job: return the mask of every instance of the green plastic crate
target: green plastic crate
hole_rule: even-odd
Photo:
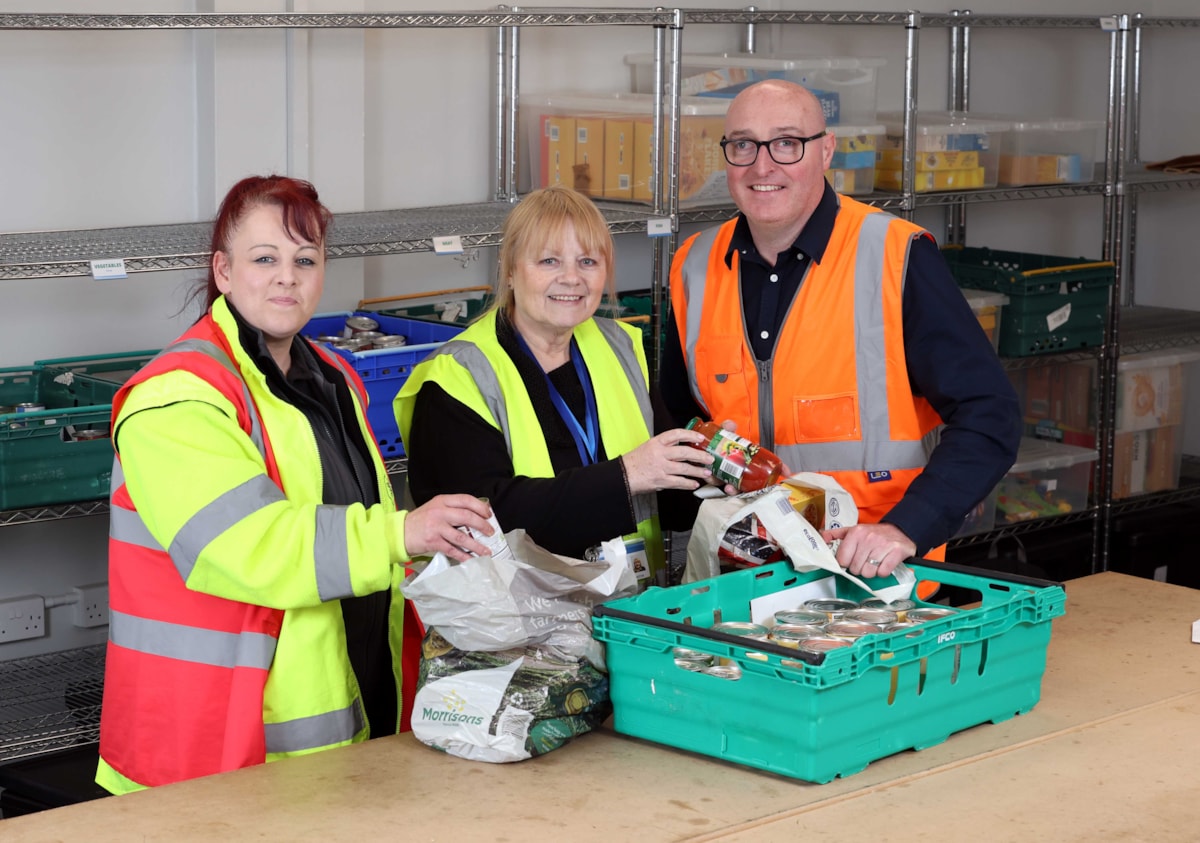
[[[32,366],[0,370],[0,407],[32,402],[44,405],[44,410],[21,414],[0,412],[0,509],[14,509],[107,498],[114,455],[109,437],[112,401],[120,385],[158,352],[150,350],[36,361]]]
[[[861,771],[872,761],[908,749],[922,749],[942,742],[955,732],[986,722],[999,722],[1029,711],[1038,703],[1053,618],[1064,614],[1065,592],[1057,583],[1015,577],[979,576],[979,570],[955,565],[911,565],[918,577],[980,592],[979,606],[910,630],[866,636],[851,646],[816,657],[770,643],[751,642],[707,629],[716,622],[751,619],[751,601],[831,577],[827,572],[796,573],[786,561],[665,589],[657,588],[596,607],[592,634],[606,645],[615,730],[625,734],[819,784]],[[734,680],[676,666],[673,648],[700,650],[739,665],[742,674]],[[860,600],[869,596],[844,578],[836,577],[836,595]]]
[[[1000,325],[998,352],[1002,357],[1021,357],[1096,347],[1103,344],[1111,288],[1115,280],[1114,262],[1001,251],[985,248],[947,247],[942,251],[960,287],[992,290],[1009,296]]]
[[[108,435],[112,405],[56,407],[45,397],[43,371],[37,368],[0,368],[0,404],[9,405],[32,402],[44,404],[48,409],[26,413],[0,413],[0,509],[15,509],[107,497],[114,453]],[[103,438],[84,440],[84,430],[103,431]]]

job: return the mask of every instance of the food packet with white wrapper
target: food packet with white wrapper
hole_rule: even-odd
[[[718,575],[714,546],[727,526],[753,514],[783,551],[797,571],[804,572],[822,569],[848,580],[886,602],[909,598],[915,583],[915,576],[907,566],[899,564],[890,578],[861,580],[839,565],[833,552],[820,535],[818,528],[808,522],[794,507],[788,486],[781,484],[757,492],[724,499],[707,501],[701,506],[688,548],[688,560],[683,581],[691,582]],[[805,473],[804,482],[816,484],[825,489],[827,505],[826,524],[830,523],[829,508],[836,508],[837,526],[851,526],[857,523],[857,509],[849,495],[828,476]],[[894,584],[882,584],[893,578]]]

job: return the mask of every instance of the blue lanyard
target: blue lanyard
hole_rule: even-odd
[[[524,353],[533,361],[543,375],[552,403],[571,434],[583,465],[595,464],[598,460],[598,413],[591,381],[577,344],[573,337],[570,344],[570,358],[583,389],[585,401],[585,427],[581,425],[519,332],[514,329],[519,344]]]

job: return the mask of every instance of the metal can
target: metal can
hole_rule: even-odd
[[[889,610],[896,613],[898,621],[904,621],[906,612],[911,609],[915,608],[919,605],[914,601],[909,599],[901,599],[890,602],[877,598],[873,598],[865,601],[861,604],[862,608],[879,608]]]
[[[346,338],[340,335],[321,335],[316,337],[316,341],[331,344],[336,344],[341,342]]]
[[[513,556],[504,534],[493,511],[488,518],[488,522],[493,530],[492,536],[487,536],[479,531],[464,525],[459,528],[489,549],[489,555],[494,559],[507,559]],[[485,497],[478,497],[483,503],[490,503],[489,499]]]
[[[798,649],[805,652],[816,654],[821,654],[835,649],[847,647],[854,645],[851,639],[834,637],[818,636],[806,639],[800,643]]]
[[[807,609],[795,609],[793,610],[780,610],[775,613],[774,618],[777,625],[794,626],[820,626],[828,621],[828,616],[823,612]]]
[[[799,626],[777,625],[770,632],[771,640],[778,645],[791,648],[798,648],[801,642],[809,638],[821,636],[822,632],[818,627],[808,626]]]
[[[407,342],[407,338],[403,335],[386,334],[376,338],[373,342],[374,347],[378,349],[383,348],[393,348],[406,346]]]
[[[899,621],[883,628],[883,632],[909,631],[917,629],[922,625],[918,622],[906,621]]]
[[[741,678],[742,672],[739,666],[735,664],[730,663],[728,664],[714,664],[699,671],[705,674],[724,679],[731,680],[737,680]]]
[[[676,666],[686,670],[695,671],[700,671],[713,665],[717,659],[711,654],[686,648],[676,647],[672,652]]]
[[[887,609],[875,608],[860,608],[846,611],[843,617],[843,621],[852,621],[866,623],[881,627],[897,622],[899,618],[896,612]]]
[[[758,641],[769,641],[767,627],[749,622],[730,622],[715,623],[710,629],[714,632],[719,632]]]
[[[26,413],[45,410],[46,408],[44,404],[36,402],[23,402],[15,405],[14,412],[18,414]]]
[[[821,598],[808,600],[802,605],[805,608],[824,613],[829,621],[840,620],[846,611],[860,607],[856,601],[842,598]]]
[[[823,628],[825,634],[831,636],[842,638],[856,639],[871,634],[880,632],[881,628],[871,623],[846,620],[828,622]]]
[[[367,342],[354,338],[343,338],[332,344],[334,347],[340,349],[353,353],[367,349],[369,345]]]
[[[957,614],[959,610],[948,607],[920,607],[909,610],[906,614],[906,621],[919,623],[936,620]]]
[[[378,322],[372,318],[364,316],[352,316],[347,318],[345,324],[351,335],[352,336],[365,332],[377,332],[380,326]]]
[[[105,429],[81,429],[74,432],[74,439],[77,441],[88,441],[109,438],[109,431]]]

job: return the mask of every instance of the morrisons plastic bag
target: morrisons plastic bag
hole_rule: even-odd
[[[422,572],[408,579],[401,589],[430,630],[424,642],[420,677],[412,717],[412,731],[421,742],[460,757],[491,762],[518,761],[553,750],[575,736],[591,730],[611,714],[603,646],[591,636],[591,610],[597,603],[636,592],[636,578],[624,559],[590,562],[555,556],[536,545],[520,529],[506,534],[513,558],[497,559],[483,555],[458,564],[439,553]]]

